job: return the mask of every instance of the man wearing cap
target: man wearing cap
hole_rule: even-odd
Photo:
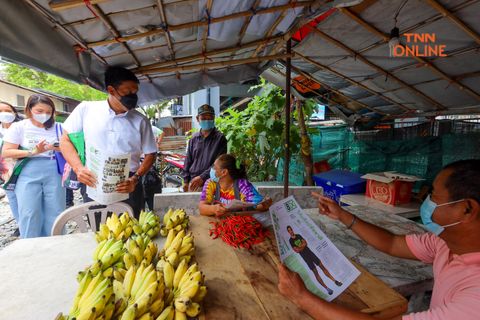
[[[199,123],[201,130],[193,135],[188,144],[187,153],[183,172],[184,184],[184,192],[200,191],[204,183],[209,177],[211,167],[218,156],[227,153],[227,141],[223,134],[215,128],[215,113],[213,107],[206,103],[198,108],[198,114],[196,118]]]

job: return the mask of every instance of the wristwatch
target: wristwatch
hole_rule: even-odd
[[[135,176],[137,180],[140,180],[141,177],[136,171],[133,176],[134,178]]]

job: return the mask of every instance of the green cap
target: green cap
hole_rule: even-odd
[[[198,115],[207,114],[211,114],[215,115],[215,112],[213,107],[207,104],[204,104],[198,108]]]

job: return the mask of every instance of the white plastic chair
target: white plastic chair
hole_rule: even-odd
[[[82,233],[92,231],[99,231],[100,223],[104,223],[108,217],[113,213],[120,214],[127,212],[133,218],[133,209],[128,204],[120,202],[108,205],[102,205],[96,202],[90,202],[68,208],[57,217],[52,228],[51,234],[52,236],[64,234],[65,225],[70,221],[76,222],[77,226],[74,233],[80,232]]]

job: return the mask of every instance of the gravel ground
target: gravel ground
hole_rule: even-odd
[[[4,190],[0,190],[0,243],[0,250],[12,242],[18,239],[17,237],[13,236],[13,234],[17,228],[17,224],[12,215],[9,204],[8,199],[3,191]],[[82,199],[80,191],[74,191],[74,204],[76,205],[82,203]]]

